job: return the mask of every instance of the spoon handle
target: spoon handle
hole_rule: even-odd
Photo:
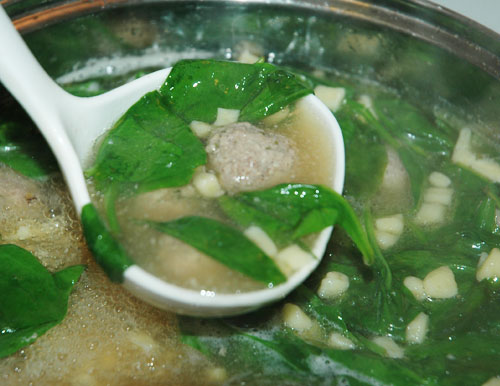
[[[13,25],[5,11],[0,5],[0,80],[13,96],[18,100],[33,119],[39,116],[44,116],[56,107],[54,102],[58,100],[63,92],[60,88],[48,75],[35,58]],[[39,127],[41,126],[37,121]]]
[[[68,183],[77,210],[79,214],[82,207],[90,201],[89,195],[86,187],[79,160],[70,141],[66,132],[62,116],[67,109],[67,105],[74,97],[67,93],[54,82],[41,66],[31,52],[28,47],[11,22],[9,17],[0,4],[0,81],[23,107],[38,127],[50,146]]]

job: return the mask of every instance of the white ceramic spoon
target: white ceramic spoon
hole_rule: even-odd
[[[86,98],[76,97],[67,93],[52,80],[38,63],[12,24],[4,10],[0,5],[0,81],[21,104],[36,124],[54,153],[70,190],[78,215],[90,200],[81,166],[92,150],[95,140],[111,127],[120,116],[145,93],[159,88],[169,74],[170,68],[152,73],[99,96]],[[195,291],[167,283],[135,265],[130,266],[122,271],[123,285],[136,296],[158,307],[184,314],[204,316],[224,316],[244,313],[285,297],[290,292],[306,279],[319,263],[318,259],[300,269],[284,283],[273,288],[238,294],[216,294],[210,291]],[[335,174],[332,188],[340,194],[343,187],[345,164],[342,134],[337,122],[327,107],[315,96],[309,95],[298,102],[319,125],[324,125],[330,129],[333,142],[332,159]],[[313,248],[314,255],[322,257],[332,229],[328,228],[321,232]]]

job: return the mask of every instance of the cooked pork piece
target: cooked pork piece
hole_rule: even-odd
[[[242,122],[225,126],[219,129],[214,130],[208,140],[206,148],[208,156],[208,168],[216,172],[223,189],[230,193],[268,188],[274,185],[286,182],[290,180],[297,157],[293,144],[290,140],[281,134],[270,131],[265,131],[246,122]]]

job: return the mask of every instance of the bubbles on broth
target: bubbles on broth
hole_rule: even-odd
[[[79,222],[75,216],[72,204],[62,180],[56,177],[43,182],[34,181],[20,175],[8,168],[0,166],[0,226],[3,243],[13,243],[33,252],[50,271],[55,271],[74,264],[83,264],[87,266],[69,299],[68,313],[63,322],[39,337],[35,343],[6,358],[0,359],[0,383],[4,385],[50,384],[65,385],[102,385],[207,384],[202,378],[198,380],[192,376],[193,372],[202,374],[213,366],[202,355],[179,342],[175,315],[154,308],[133,297],[118,284],[113,284],[96,264],[83,241]]]

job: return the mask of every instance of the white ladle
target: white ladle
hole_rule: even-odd
[[[36,124],[54,153],[67,183],[78,214],[90,200],[82,169],[83,162],[89,155],[96,139],[114,124],[121,115],[144,94],[160,87],[168,75],[170,68],[147,75],[99,96],[86,98],[76,97],[66,92],[51,79],[36,60],[12,24],[4,10],[0,5],[0,81],[20,103]],[[203,316],[224,316],[244,313],[283,298],[307,278],[319,263],[319,258],[301,268],[284,283],[273,288],[238,294],[216,294],[210,291],[195,291],[167,283],[133,264],[123,271],[123,285],[136,296],[158,307],[184,314]],[[318,124],[325,125],[330,129],[333,142],[332,159],[335,174],[332,188],[340,194],[343,187],[345,164],[342,134],[337,122],[327,107],[316,96],[310,95],[299,101],[302,106]],[[322,256],[331,233],[332,227],[323,230],[312,248],[315,256]]]

